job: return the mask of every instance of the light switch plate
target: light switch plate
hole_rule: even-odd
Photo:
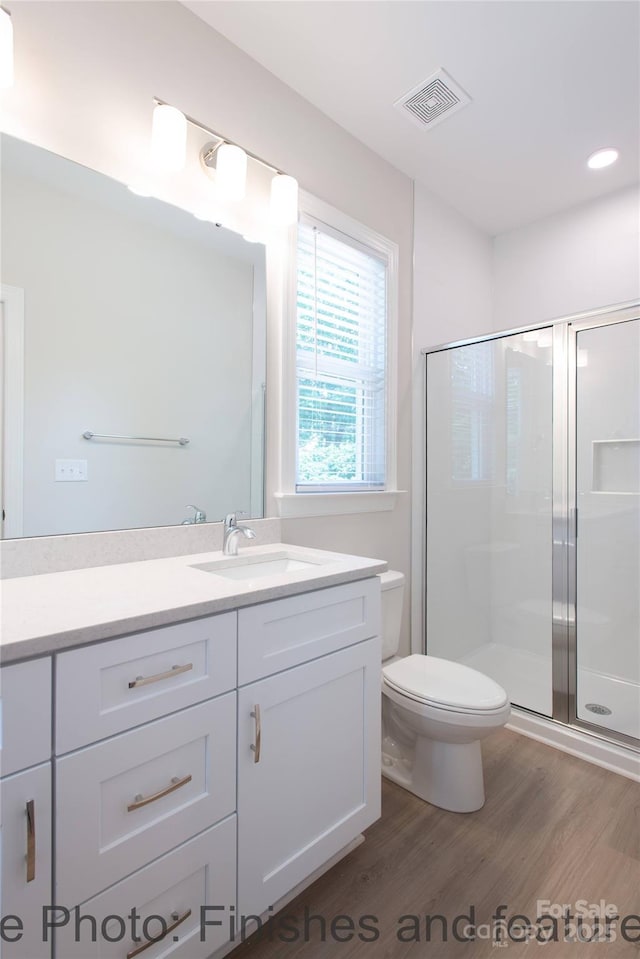
[[[55,464],[55,480],[58,482],[80,482],[87,481],[88,477],[88,465],[87,460],[81,459],[56,459]]]

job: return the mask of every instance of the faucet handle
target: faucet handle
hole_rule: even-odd
[[[185,508],[194,510],[194,516],[191,522],[197,524],[206,522],[206,512],[197,506],[193,504],[187,504]]]
[[[237,518],[242,517],[247,515],[247,511],[240,510],[234,512],[228,513],[225,518],[224,523],[226,528],[232,528],[237,526]]]

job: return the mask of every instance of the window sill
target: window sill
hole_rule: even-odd
[[[291,518],[351,514],[390,511],[395,508],[398,496],[407,492],[402,490],[386,490],[367,492],[313,493],[275,493],[278,515],[282,518]]]

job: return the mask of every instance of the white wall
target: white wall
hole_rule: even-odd
[[[414,312],[414,344],[417,349],[517,327],[640,299],[640,188],[627,188],[492,239],[450,207],[418,184],[415,194]]]
[[[494,329],[506,329],[640,299],[640,191],[637,187],[614,192],[599,199],[497,237],[494,241]]]
[[[233,505],[250,510],[253,267],[250,263],[222,255],[195,239],[189,240],[92,199],[69,193],[25,174],[10,174],[5,165],[2,171],[2,281],[25,290],[24,498],[24,535],[29,536],[181,523],[189,514],[184,504],[195,503],[216,521]],[[81,435],[86,429],[106,433],[190,438],[189,445],[88,442]],[[89,468],[87,482],[56,482],[56,459],[83,459]]]
[[[416,185],[415,201],[414,296],[414,347],[420,349],[493,331],[492,274],[492,245],[490,237],[472,224],[458,212],[420,185]]]
[[[399,366],[398,429],[398,486],[410,490],[411,436],[411,262],[413,213],[412,182],[180,5],[172,2],[107,3],[10,3],[16,40],[16,86],[3,96],[3,121],[5,130],[127,182],[134,177],[147,154],[152,97],[160,97],[299,179],[301,187],[399,244],[400,260],[398,345]],[[283,535],[290,541],[381,557],[408,574],[410,558],[410,497],[404,494],[393,512],[283,522]],[[268,478],[267,515],[273,514],[277,472],[279,412],[273,398],[278,386],[280,345],[278,336],[272,336],[269,349],[268,390]],[[403,632],[406,641],[409,620],[406,615]]]

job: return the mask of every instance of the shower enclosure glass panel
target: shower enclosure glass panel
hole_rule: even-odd
[[[550,328],[435,351],[427,355],[427,603],[427,653],[459,661],[490,675],[507,690],[511,702],[551,717],[552,713],[552,332]]]
[[[640,319],[577,331],[576,338],[576,503],[577,507],[576,592],[576,719],[640,739]]]

